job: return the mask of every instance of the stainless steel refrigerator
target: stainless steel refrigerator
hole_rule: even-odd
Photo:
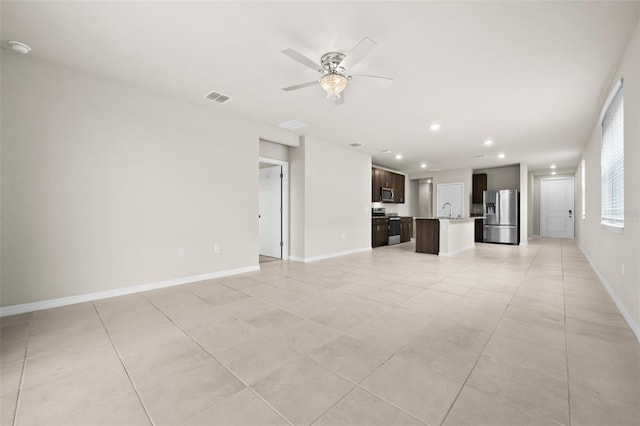
[[[483,191],[484,221],[484,229],[483,236],[484,242],[513,244],[515,245],[519,244],[519,194],[517,190]]]

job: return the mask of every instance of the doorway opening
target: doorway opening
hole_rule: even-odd
[[[418,180],[418,213],[416,216],[420,217],[427,218],[433,217],[433,178],[426,178]]]
[[[574,177],[558,177],[556,178],[542,178],[540,182],[540,232],[542,237],[561,238],[574,239]]]
[[[259,210],[258,214],[259,226],[259,263],[263,263],[288,259],[288,219],[287,215],[288,209],[288,162],[259,157]]]

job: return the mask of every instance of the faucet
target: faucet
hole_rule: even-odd
[[[452,207],[450,203],[446,202],[448,203],[444,203],[442,207],[442,209],[443,211],[448,204],[449,207],[449,219],[451,219],[451,211]]]

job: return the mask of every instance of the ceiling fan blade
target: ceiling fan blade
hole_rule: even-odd
[[[337,99],[333,101],[333,102],[335,106],[342,105],[343,105],[345,101],[344,96],[344,92],[342,92],[340,97]]]
[[[307,57],[296,51],[292,49],[284,49],[282,53],[294,60],[318,72],[322,72],[322,66]]]
[[[393,81],[393,78],[385,77],[381,76],[369,75],[357,74],[353,74],[355,75],[351,75],[351,77],[365,77],[383,79]]]
[[[375,42],[367,37],[362,40],[346,54],[346,56],[341,64],[345,69],[349,69],[357,64],[368,55],[372,52],[371,51],[378,45]]]
[[[314,81],[299,84],[283,88],[282,90],[286,91],[290,91],[308,87],[318,84],[319,82],[318,80],[314,80]]]

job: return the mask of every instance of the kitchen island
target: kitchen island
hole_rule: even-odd
[[[436,254],[448,256],[470,249],[475,247],[474,236],[475,218],[416,218],[416,252]]]

